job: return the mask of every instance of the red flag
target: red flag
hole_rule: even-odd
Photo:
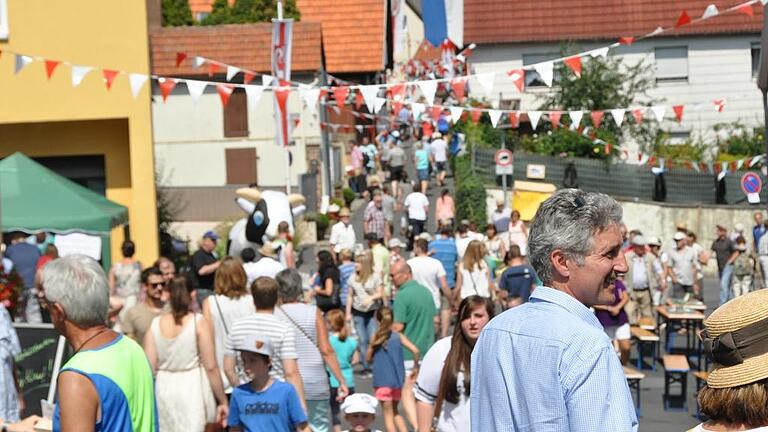
[[[110,90],[113,82],[115,78],[119,72],[115,70],[113,70],[104,69],[103,74],[105,81],[107,89],[108,90]]]
[[[275,96],[278,104],[278,108],[281,112],[287,114],[283,118],[284,120],[279,123],[279,127],[283,130],[277,132],[282,134],[282,136],[286,137],[283,146],[288,146],[288,134],[287,111],[287,102],[290,92],[290,87],[285,87],[281,86],[274,90]]]
[[[515,69],[507,71],[508,78],[509,77],[521,93],[524,92],[525,86],[525,73],[524,69]]]
[[[634,117],[636,124],[641,124],[643,120],[644,114],[644,109],[636,109],[631,111]]]
[[[406,85],[403,83],[398,83],[400,84],[395,84],[390,87],[389,90],[392,99],[398,99],[402,100],[404,98],[406,90]]]
[[[731,161],[729,166],[731,171],[734,172],[738,171],[737,170],[737,162],[735,161]]]
[[[680,15],[674,27],[677,28],[691,23],[691,19],[690,17],[685,10],[683,10]]]
[[[751,4],[744,4],[736,9],[736,12],[746,15],[751,17],[754,16],[754,12],[752,7]]]
[[[642,152],[638,152],[638,162],[642,161],[643,156]]]
[[[715,106],[716,111],[719,112],[723,112],[725,108],[725,103],[726,103],[725,99],[715,99],[713,102]]]
[[[549,113],[550,121],[553,129],[557,128],[559,125],[562,114],[563,113],[556,111],[554,111]]]
[[[361,92],[360,93],[359,91],[355,93],[355,100],[354,104],[356,109],[359,110],[364,102],[364,99]]]
[[[478,110],[471,110],[470,113],[472,122],[476,124],[477,124],[482,114],[482,111]]]
[[[182,62],[186,59],[187,56],[186,53],[181,52],[177,52],[176,55],[176,67],[178,68]]]
[[[439,120],[439,118],[442,112],[442,107],[440,106],[432,106],[431,109],[431,118],[435,121]]]
[[[721,163],[716,162],[716,163],[713,164],[713,166],[715,174],[719,174],[721,171],[722,170]]]
[[[162,97],[164,104],[166,101],[168,96],[176,85],[177,83],[175,79],[170,78],[166,78],[160,77],[162,78],[158,78],[158,82],[161,92]]]
[[[234,86],[230,84],[217,84],[217,91],[220,97],[223,106],[226,107],[230,98],[230,97],[234,90]]]
[[[612,145],[610,142],[606,142],[604,149],[604,151],[606,155],[610,155],[612,152]]]
[[[692,170],[693,168],[693,164],[689,161],[684,161],[683,163],[685,167],[689,170]]]
[[[211,77],[217,73],[219,68],[219,65],[215,63],[209,61],[208,64],[208,76]]]
[[[47,75],[48,80],[50,80],[55,70],[60,63],[59,61],[51,60],[45,60],[46,73]]]
[[[706,163],[702,162],[699,165],[701,171],[706,173],[707,171],[708,173],[708,167]]]
[[[256,76],[252,73],[248,72],[244,72],[244,79],[243,77],[244,84],[249,84],[255,77]]]
[[[403,103],[399,101],[393,101],[392,103],[393,111],[395,115],[398,115],[401,109],[402,109]]]
[[[651,156],[648,161],[648,166],[653,167],[655,164],[657,160],[658,159],[654,156]]]
[[[518,128],[519,126],[519,112],[515,111],[511,111],[507,113],[512,128]]]
[[[340,86],[338,87],[334,87],[333,90],[334,97],[336,101],[338,107],[342,108],[345,106],[347,97],[349,92],[349,86]]]
[[[466,78],[462,77],[458,78],[451,79],[451,87],[459,103],[463,102],[465,95]]]
[[[602,121],[603,115],[604,117],[604,112],[602,111],[594,111],[590,114],[592,121],[593,125],[595,128],[599,128]]]
[[[679,124],[680,123],[681,123],[683,116],[684,109],[685,105],[677,105],[672,107],[675,113],[676,118]]]
[[[634,37],[630,36],[626,37],[620,37],[619,39],[619,43],[623,45],[632,45],[634,41]]]
[[[564,63],[570,68],[577,77],[581,77],[582,68],[582,64],[580,56],[572,56],[564,59]]]

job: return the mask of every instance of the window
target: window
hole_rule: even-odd
[[[558,58],[558,54],[523,54],[523,65],[527,66],[553,59]],[[525,69],[525,87],[546,87],[546,83],[541,79],[538,73],[534,70],[529,70]],[[556,69],[553,73],[553,85],[559,82],[559,78]]]
[[[248,119],[247,98],[244,89],[240,88],[236,88],[231,95],[227,105],[223,110],[224,118],[224,137],[248,137],[249,133],[248,126]]]
[[[9,22],[7,8],[7,0],[0,0],[0,40],[7,40],[9,36]]]
[[[656,82],[663,82],[688,81],[688,51],[687,47],[660,47],[655,49],[656,73]]]
[[[500,99],[498,108],[502,110],[519,110],[520,108],[520,99]]]
[[[687,131],[672,131],[668,133],[669,139],[669,143],[673,145],[678,144],[686,144],[690,139],[691,132]]]
[[[255,148],[233,148],[229,149],[225,149],[226,171],[227,184],[249,184],[257,182],[257,157]]]
[[[755,42],[751,44],[751,65],[752,77],[757,77],[759,74],[760,63],[761,51],[760,42]]]

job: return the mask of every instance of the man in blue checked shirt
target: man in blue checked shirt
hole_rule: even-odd
[[[631,395],[619,360],[608,337],[590,307],[596,305],[610,305],[614,300],[616,274],[628,271],[622,248],[622,207],[608,195],[565,189],[557,192],[540,206],[530,228],[529,259],[545,286],[536,287],[529,302],[499,315],[485,327],[473,351],[471,366],[471,423],[473,432],[502,431],[637,431],[638,423]]]

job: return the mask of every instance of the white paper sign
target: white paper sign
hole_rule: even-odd
[[[60,257],[76,254],[82,254],[97,260],[101,259],[102,240],[100,236],[96,236],[80,233],[73,233],[71,234],[57,234],[55,238],[54,243],[58,250]]]

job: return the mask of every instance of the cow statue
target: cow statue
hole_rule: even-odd
[[[291,235],[294,231],[293,218],[302,214],[306,209],[304,205],[305,198],[299,194],[287,194],[283,192],[269,190],[261,191],[255,187],[239,188],[236,192],[236,203],[248,216],[237,221],[229,231],[229,238],[228,255],[239,257],[243,249],[250,247],[257,251],[266,242],[276,237],[278,224],[283,221],[288,222]]]

